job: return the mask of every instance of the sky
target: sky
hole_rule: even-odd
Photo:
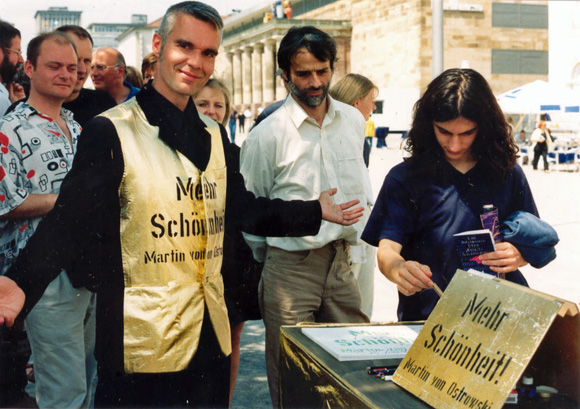
[[[37,10],[46,10],[50,7],[67,7],[71,11],[82,11],[81,18],[81,26],[86,27],[92,23],[102,22],[109,23],[130,23],[132,14],[147,14],[149,23],[163,16],[168,7],[182,0],[0,0],[0,19],[10,22],[22,32],[22,46],[24,50],[26,45],[36,34],[34,17]],[[246,10],[265,3],[269,4],[267,0],[206,0],[205,2],[213,6],[223,15],[231,14],[232,9]]]

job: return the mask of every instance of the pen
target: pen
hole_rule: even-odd
[[[383,375],[392,375],[396,370],[398,366],[394,365],[395,366],[383,366],[371,367],[367,367],[367,372],[372,375],[378,376]]]
[[[441,296],[442,298],[443,292],[441,290],[435,282],[433,282],[433,288],[440,298]]]

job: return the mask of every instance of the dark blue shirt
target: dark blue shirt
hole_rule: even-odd
[[[538,212],[526,178],[520,166],[516,165],[512,172],[505,177],[502,183],[492,183],[484,168],[479,163],[464,175],[446,161],[429,168],[407,161],[396,166],[388,173],[361,238],[376,247],[381,239],[389,239],[402,245],[401,255],[406,260],[412,260],[429,266],[433,274],[432,279],[442,290],[446,288],[457,269],[461,268],[459,256],[455,249],[453,235],[462,231],[482,229],[480,215],[484,204],[492,204],[498,208],[500,223],[516,210],[523,210],[537,216]],[[399,295],[398,317],[401,321],[426,319],[439,299],[434,291],[424,291],[411,296]],[[527,286],[524,276],[518,271],[506,274],[506,279]]]

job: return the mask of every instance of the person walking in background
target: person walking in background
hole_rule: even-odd
[[[526,131],[523,129],[521,129],[519,139],[517,142],[519,144],[524,144],[526,141]]]
[[[365,203],[363,148],[364,119],[359,111],[327,95],[333,72],[337,50],[336,41],[326,33],[312,26],[292,27],[283,38],[277,55],[279,66],[292,92],[283,105],[252,130],[241,148],[241,170],[248,189],[262,197],[306,200],[316,196],[328,186],[337,186],[340,200],[355,199]],[[324,224],[316,236],[301,238],[285,238],[245,236],[256,260],[265,262],[259,289],[260,305],[266,330],[266,362],[271,399],[274,407],[279,407],[279,342],[281,325],[291,325],[301,322],[345,322],[360,323],[369,322],[367,315],[362,312],[360,292],[350,265],[350,245],[359,244],[359,236],[366,220],[364,216],[357,224],[347,227]]]
[[[230,138],[232,143],[235,143],[236,127],[237,116],[237,112],[236,110],[232,110],[229,115],[228,125],[229,127],[230,134]]]
[[[549,172],[549,164],[547,158],[548,152],[553,141],[553,139],[545,121],[544,120],[540,120],[537,128],[533,132],[530,139],[533,144],[533,149],[534,155],[532,163],[533,170],[537,170],[538,163],[541,156],[543,158],[544,172]]]
[[[374,135],[374,124],[371,119],[372,112],[376,108],[374,100],[378,94],[378,89],[374,83],[366,77],[358,74],[348,73],[329,89],[329,94],[336,100],[353,106],[358,109],[366,121],[365,134],[364,138],[365,142],[363,156],[366,152],[365,163],[367,168],[364,173],[364,183],[367,202],[367,209],[370,214],[374,201],[368,168],[368,156],[371,149],[367,150],[368,144],[366,136],[370,121],[373,125],[372,127]],[[351,246],[351,254],[352,270],[357,280],[361,294],[363,312],[370,318],[372,314],[374,297],[374,274],[376,258],[376,248],[364,242],[357,246]]]
[[[240,112],[238,115],[238,120],[240,133],[242,133],[244,132],[245,124],[245,117],[246,119],[244,112],[240,111]]]
[[[254,116],[250,108],[250,106],[247,106],[245,111],[244,112],[245,121],[244,128],[245,126],[245,125],[249,124],[251,129],[252,119]]]
[[[365,130],[365,140],[364,153],[365,163],[368,169],[370,158],[370,154],[372,149],[373,139],[375,136],[375,129],[376,129],[374,121],[370,118],[366,121]]]
[[[529,185],[521,168],[516,162],[517,147],[508,124],[487,81],[476,71],[469,69],[451,69],[442,73],[430,83],[422,97],[415,103],[413,120],[406,149],[412,155],[388,173],[363,234],[363,239],[373,246],[378,246],[378,265],[381,272],[396,285],[399,292],[398,318],[402,321],[426,320],[440,297],[432,290],[434,282],[444,291],[461,264],[452,235],[465,231],[482,229],[480,215],[485,204],[493,204],[498,210],[500,224],[516,211],[522,210],[536,216],[538,212]],[[496,243],[497,251],[479,256],[493,272],[504,274],[507,280],[527,286],[527,282],[518,268],[527,263],[519,249],[509,242]]]

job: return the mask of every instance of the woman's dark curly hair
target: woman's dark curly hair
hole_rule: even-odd
[[[435,165],[445,159],[444,153],[436,139],[433,123],[447,121],[462,117],[475,123],[478,127],[477,136],[471,148],[472,157],[486,168],[492,181],[501,181],[515,166],[518,149],[511,135],[511,130],[487,82],[482,75],[471,69],[448,69],[430,83],[422,97],[415,103],[412,127],[408,135],[406,150],[410,153],[412,162]]]

